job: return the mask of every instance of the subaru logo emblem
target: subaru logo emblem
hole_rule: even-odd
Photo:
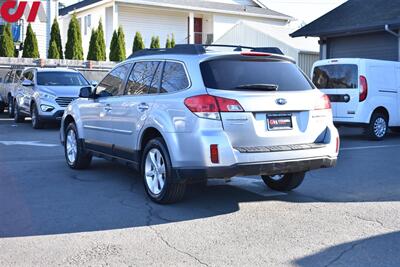
[[[287,102],[287,100],[283,98],[280,98],[276,100],[276,103],[279,105],[285,105]]]

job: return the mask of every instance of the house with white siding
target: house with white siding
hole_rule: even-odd
[[[148,48],[152,36],[159,36],[163,47],[168,36],[174,35],[176,43],[212,43],[217,40],[240,21],[257,22],[261,25],[285,26],[293,19],[289,16],[269,9],[259,1],[252,0],[139,0],[84,0],[59,10],[59,20],[63,44],[67,41],[68,25],[73,14],[76,14],[81,26],[84,53],[87,54],[92,28],[97,26],[100,18],[103,22],[106,41],[108,52],[113,32],[121,25],[124,29],[126,40],[126,47],[128,55],[132,49],[133,40],[136,30],[141,33]]]

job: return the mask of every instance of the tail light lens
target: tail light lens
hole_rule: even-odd
[[[271,54],[262,52],[242,52],[241,55],[246,56],[255,56],[259,57],[266,56],[271,56]]]
[[[239,102],[233,99],[219,97],[208,95],[200,95],[191,97],[185,99],[184,103],[188,109],[199,117],[209,119],[220,120],[220,112],[242,112],[244,111]]]
[[[211,162],[217,164],[215,163],[219,163],[219,156],[218,145],[214,144],[210,145],[210,152]]]
[[[315,110],[320,110],[331,109],[331,103],[329,97],[325,94],[323,95],[322,95],[320,99],[318,101],[315,107]]]
[[[368,85],[367,80],[365,76],[360,76],[360,87],[359,102],[361,102],[365,101],[368,95]]]

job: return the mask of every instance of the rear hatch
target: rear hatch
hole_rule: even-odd
[[[357,108],[360,100],[360,92],[364,82],[366,83],[365,77],[361,76],[359,77],[359,72],[357,64],[341,63],[337,60],[332,60],[331,64],[316,66],[314,67],[312,79],[317,88],[328,95],[331,100],[334,118],[351,118],[355,117]]]
[[[307,77],[300,71],[296,65],[290,62],[266,56],[246,56],[241,55],[214,58],[201,63],[201,68],[203,79],[209,94],[219,98],[235,100],[241,108],[233,108],[238,112],[221,112],[221,118],[225,132],[229,137],[233,147],[266,147],[302,144],[313,144],[323,139],[328,124],[332,119],[328,101],[321,93],[317,91]]]

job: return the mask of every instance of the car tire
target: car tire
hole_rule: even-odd
[[[79,138],[77,129],[75,123],[70,123],[67,127],[65,131],[64,140],[65,140],[64,145],[64,151],[67,164],[71,169],[78,169],[76,170],[86,169],[90,166],[92,159],[92,154],[85,149],[83,140]]]
[[[0,114],[4,113],[5,105],[3,102],[0,102]]]
[[[10,96],[8,96],[8,114],[9,118],[14,118],[14,101],[12,97]]]
[[[385,137],[388,131],[388,119],[386,115],[382,113],[378,112],[377,112],[372,115],[370,123],[366,129],[366,135],[367,135],[369,139],[377,141],[382,141]]]
[[[42,129],[44,126],[44,124],[39,115],[36,104],[34,103],[33,102],[31,109],[31,118],[32,128],[35,129]]]
[[[24,122],[25,118],[22,114],[21,115],[20,109],[17,103],[16,102],[15,100],[14,102],[14,122],[19,123],[20,123]]]
[[[298,187],[302,184],[303,181],[305,176],[305,172],[301,172],[297,173],[292,173],[279,175],[275,175],[271,176],[265,175],[261,176],[264,182],[268,187],[272,189],[272,190],[285,192],[290,191]]]
[[[143,178],[144,187],[147,194],[151,200],[157,203],[162,204],[174,203],[179,201],[184,197],[186,189],[186,182],[176,182],[174,179],[171,162],[167,147],[162,138],[156,138],[149,141],[145,147],[141,162],[141,174]]]

